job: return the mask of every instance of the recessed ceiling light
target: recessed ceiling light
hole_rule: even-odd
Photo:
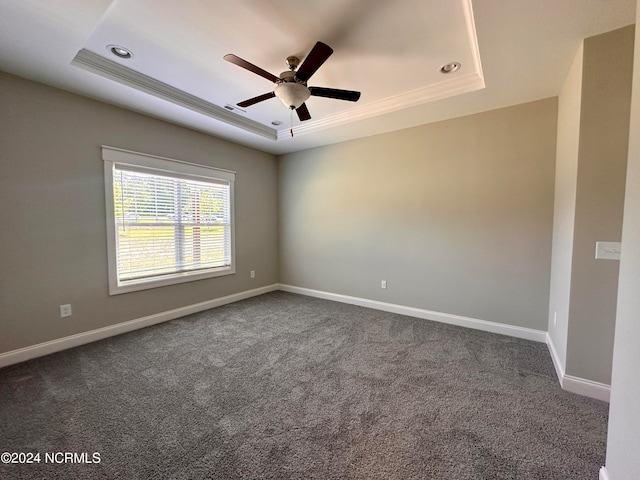
[[[111,53],[120,58],[127,59],[128,59],[133,57],[133,53],[128,49],[124,47],[117,45],[108,45],[107,48]]]
[[[444,65],[440,67],[439,71],[444,74],[447,74],[452,73],[460,69],[461,65],[459,62],[453,62]]]
[[[283,122],[279,120],[276,120],[271,122],[272,125],[277,126],[282,125]]]

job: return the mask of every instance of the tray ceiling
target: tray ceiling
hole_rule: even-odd
[[[296,0],[184,0],[175,3],[152,0],[67,0],[47,3],[36,0],[4,0],[0,6],[0,69],[274,153],[284,153],[556,95],[582,38],[633,23],[636,3],[632,0],[475,0],[343,0],[310,1]],[[274,83],[223,60],[224,54],[233,53],[277,76],[286,69],[285,58],[294,55],[303,59],[317,41],[328,43],[335,51],[310,80],[308,85],[362,91],[361,99],[356,103],[311,96],[307,103],[312,119],[302,123],[276,97],[246,108],[236,107],[238,102],[274,90]],[[108,49],[110,45],[121,45],[134,53],[131,59],[118,58]],[[458,61],[462,68],[451,74],[440,73],[441,65]]]

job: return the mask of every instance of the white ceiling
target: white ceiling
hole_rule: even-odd
[[[557,95],[581,39],[634,23],[636,0],[472,0],[406,0],[175,0],[1,0],[0,5],[0,69],[15,74],[167,120],[272,153],[285,153],[408,127]],[[276,98],[232,112],[224,107],[273,90],[274,83],[223,60],[224,55],[231,52],[277,76],[286,69],[285,58],[293,54],[303,59],[317,41],[328,43],[335,52],[310,80],[308,85],[362,91],[358,104],[313,96],[306,102],[313,119],[302,123]],[[134,57],[125,61],[112,55],[106,47],[114,43],[132,49]],[[462,63],[461,70],[444,76],[438,67],[453,60]],[[271,124],[275,119],[283,123],[278,128]],[[288,134],[293,125],[294,138]]]

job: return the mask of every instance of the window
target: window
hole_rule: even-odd
[[[103,146],[107,219],[109,276],[110,295],[117,294],[235,273],[234,250],[233,195],[235,176],[233,172]]]

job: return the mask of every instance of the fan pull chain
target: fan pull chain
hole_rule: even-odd
[[[290,109],[290,126],[291,124],[290,132],[292,139],[294,135],[293,130],[293,109],[294,108]]]

